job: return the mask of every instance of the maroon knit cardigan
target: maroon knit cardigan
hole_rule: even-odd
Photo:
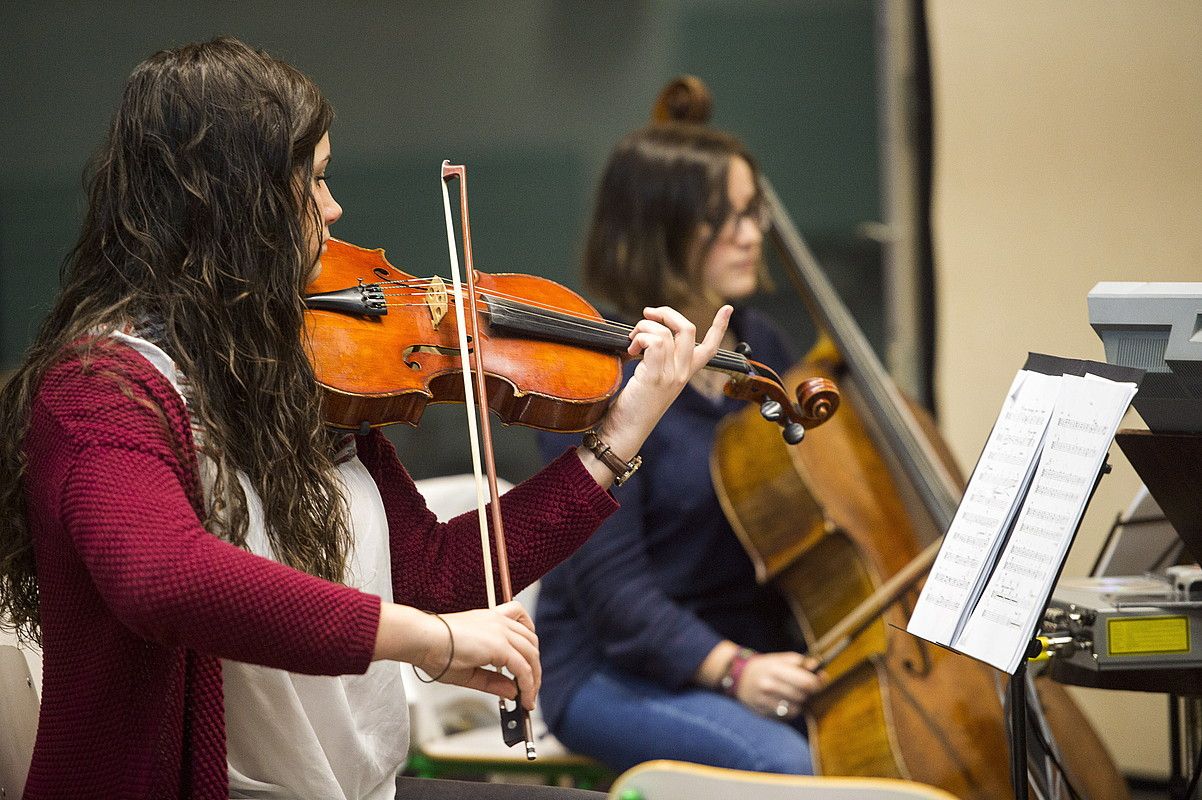
[[[56,365],[44,378],[32,408],[25,487],[37,563],[44,648],[44,686],[38,734],[25,797],[227,798],[228,785],[221,669],[222,657],[307,674],[363,673],[370,662],[380,613],[380,598],[294,570],[235,547],[206,532],[199,521],[202,493],[186,407],[171,385],[148,361],[123,344],[97,346],[86,363],[75,357]],[[388,520],[395,601],[438,612],[485,606],[477,522],[470,514],[441,525],[428,509],[386,438],[377,431],[358,439],[358,454],[380,488]],[[616,505],[569,453],[504,496],[514,588],[529,584],[579,546]]]

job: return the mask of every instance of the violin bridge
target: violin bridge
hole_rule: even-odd
[[[434,329],[438,326],[447,313],[448,309],[448,295],[445,282],[438,276],[433,276],[425,293],[425,301],[430,313]]]

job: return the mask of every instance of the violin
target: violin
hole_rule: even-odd
[[[327,423],[338,428],[359,430],[396,423],[417,425],[427,404],[465,401],[458,344],[460,325],[448,282],[440,277],[417,278],[390,264],[381,249],[368,249],[331,238],[322,257],[322,272],[309,286],[305,297],[310,364],[324,393],[323,413]],[[503,422],[558,432],[585,431],[597,423],[620,386],[631,327],[607,320],[576,292],[546,278],[520,274],[473,273],[479,295],[473,309],[477,342],[468,325],[468,347],[482,355],[487,403]],[[719,351],[705,368],[729,374],[726,395],[760,404],[762,416],[780,424],[785,441],[796,444],[808,430],[829,419],[839,405],[836,385],[824,378],[802,381],[791,396],[779,375],[741,352]]]
[[[477,505],[488,607],[497,606],[491,555],[495,544],[501,603],[512,599],[488,410],[493,410],[504,422],[555,431],[582,431],[598,422],[621,383],[621,362],[628,354],[631,327],[608,321],[577,294],[547,279],[519,274],[486,275],[473,269],[465,168],[443,162],[442,186],[452,273],[451,287],[441,277],[417,278],[390,265],[380,249],[367,249],[333,239],[326,241],[321,271],[305,293],[306,345],[316,380],[323,391],[323,414],[328,424],[366,434],[372,427],[400,422],[416,425],[430,402],[465,402],[477,490]],[[777,373],[747,358],[745,347],[742,352],[719,351],[707,366],[731,375],[724,388],[726,395],[759,403],[761,416],[780,425],[786,443],[800,442],[806,430],[822,424],[838,409],[839,393],[827,378],[800,381],[794,403]],[[527,759],[536,758],[531,721],[519,698],[500,702],[502,737],[508,747],[524,741]],[[459,179],[466,280],[461,280],[447,183]],[[485,494],[478,439],[482,438],[491,504]],[[481,437],[477,435],[477,398]]]

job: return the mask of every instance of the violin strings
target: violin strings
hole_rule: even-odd
[[[587,317],[580,313],[560,307],[538,302],[533,302],[526,298],[492,290],[477,290],[477,297],[509,300],[517,305],[512,310],[517,313],[563,325],[575,325],[578,329],[593,332],[611,333],[627,336],[635,327],[600,318]],[[380,282],[416,287],[420,282],[431,283],[433,279],[415,279],[411,281],[390,281]],[[718,354],[735,359],[742,365],[746,358],[732,351],[719,350]],[[557,317],[536,314],[535,308],[572,318],[576,323]],[[409,303],[388,303],[393,307],[401,307],[425,305],[424,301]],[[408,293],[389,293],[384,296],[413,296]],[[483,312],[489,310],[485,307],[476,309]]]
[[[627,337],[634,327],[602,318],[600,319],[585,316],[581,313],[494,290],[477,290],[477,297],[507,300],[515,304],[513,311],[553,323],[565,325],[574,325],[577,329],[586,331],[616,334]],[[432,279],[415,279],[411,281],[386,281],[381,283],[401,284],[408,287],[416,287],[421,282],[432,283]],[[394,307],[425,305],[423,301],[413,303],[397,304],[387,304]],[[418,295],[416,291],[411,294],[386,292],[384,296],[409,296]],[[560,316],[541,315],[536,313],[535,309],[551,312]],[[569,317],[577,322],[562,319],[563,316]],[[487,311],[487,306],[476,310]],[[728,354],[737,357],[735,353]]]
[[[477,297],[507,300],[516,304],[523,310],[538,309],[569,317],[582,322],[591,324],[600,329],[625,335],[632,331],[634,327],[601,318],[593,318],[571,310],[538,302],[530,301],[529,299],[492,290],[477,290]],[[421,296],[416,292],[410,293],[384,292],[384,297],[410,297]],[[405,305],[425,305],[425,301],[419,301]],[[558,318],[547,316],[548,320]]]
[[[573,323],[558,317],[536,314],[531,310],[539,309],[580,320],[574,325],[578,330],[616,334],[626,337],[633,330],[633,326],[585,316],[578,312],[494,290],[477,289],[477,297],[503,299],[515,303],[518,307],[512,310],[534,318],[561,325],[572,325]],[[374,285],[387,284],[409,288],[416,290],[424,286],[427,288],[435,282],[434,278],[415,278],[410,279],[381,281]],[[737,361],[741,367],[746,368],[746,358],[740,354],[720,349],[716,354]],[[425,304],[419,302],[411,304],[400,304],[400,307]],[[385,296],[405,296],[394,293],[385,293]],[[477,311],[488,311],[484,307]]]
[[[539,320],[561,328],[590,333],[606,333],[627,337],[632,327],[585,317],[572,315],[567,312],[559,312],[570,318],[538,313],[534,306],[524,307],[511,307],[507,309],[510,313],[532,319]],[[386,303],[386,307],[395,308],[424,307],[428,304],[419,301],[402,303],[392,302]],[[489,310],[486,304],[480,303],[477,308],[477,312],[484,313]]]
[[[559,326],[583,332],[613,334],[627,337],[635,327],[600,318],[585,317],[582,313],[494,290],[477,289],[477,298],[487,298],[507,300],[516,305],[510,308],[511,312]],[[399,297],[420,296],[419,290],[423,287],[427,288],[435,283],[435,278],[416,278],[382,280],[368,285],[401,287],[413,290],[409,292],[384,292],[385,296]],[[745,357],[735,352],[719,349],[715,356],[734,360],[741,369],[731,371],[745,372],[747,368]],[[422,300],[408,303],[385,303],[389,307],[411,307],[428,305]],[[476,309],[481,313],[486,312],[489,308],[485,305]],[[559,316],[538,313],[545,310]]]
[[[620,330],[625,334],[632,330],[634,326],[628,326],[602,319],[595,319],[565,308],[533,301],[526,298],[494,290],[477,289],[477,295],[483,297],[490,297],[508,300],[533,308],[539,308],[549,311],[572,316],[579,319],[606,325],[616,332]],[[381,281],[373,285],[383,285],[388,284],[417,290],[431,286],[436,282],[434,278],[415,278],[410,279]],[[453,291],[448,285],[448,292]]]
[[[508,310],[515,315],[521,315],[527,318],[543,321],[549,324],[582,332],[610,334],[627,338],[633,327],[611,322],[603,319],[596,319],[551,307],[542,307],[521,301],[510,300],[520,305],[511,306]],[[424,301],[401,302],[386,302],[386,307],[419,307],[428,305]],[[483,313],[489,310],[486,303],[478,301],[476,311]],[[557,313],[559,316],[539,313],[540,309]],[[498,297],[509,299],[501,295],[485,295],[489,297]]]
[[[606,329],[615,332],[620,332],[624,335],[631,331],[634,327],[602,319],[596,319],[568,309],[530,300],[522,297],[494,290],[482,290],[478,289],[476,294],[480,297],[488,297],[507,300],[531,308],[536,308],[569,316],[592,323],[606,326]],[[417,278],[406,281],[381,281],[378,285],[389,284],[402,286],[416,290],[433,284],[433,278]]]
[[[558,328],[590,333],[604,333],[627,337],[633,327],[587,317],[575,315],[570,312],[560,311],[564,316],[553,316],[546,314],[540,314],[533,304],[523,306],[511,306],[507,311],[513,315],[543,321]],[[746,358],[735,352],[719,349],[714,356],[735,360],[742,369]],[[385,306],[396,308],[423,307],[427,305],[424,301],[406,302],[407,303],[387,302]],[[481,302],[476,310],[482,313],[488,311],[487,305]],[[745,369],[735,370],[743,373]]]
[[[579,318],[571,320],[543,315],[528,309],[510,307],[507,312],[515,316],[521,316],[547,322],[563,331],[572,330],[588,333],[614,333],[626,337],[624,332],[603,330],[597,325],[597,321],[590,318]],[[744,376],[750,373],[751,369],[744,356],[735,352],[719,349],[705,368],[730,374]],[[426,306],[425,302],[397,303],[385,303],[389,308],[413,308]],[[785,386],[773,372],[760,375],[776,384],[783,390]],[[485,307],[476,309],[482,313],[489,310]],[[626,333],[633,328],[625,327]],[[725,359],[728,363],[718,363]]]

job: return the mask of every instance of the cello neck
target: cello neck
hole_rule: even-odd
[[[770,233],[781,255],[786,269],[819,325],[834,342],[850,374],[862,393],[870,415],[877,423],[882,439],[881,445],[891,453],[903,470],[941,533],[949,527],[961,494],[957,485],[923,433],[897,387],[792,222],[767,178],[760,176],[760,190],[771,217]]]

